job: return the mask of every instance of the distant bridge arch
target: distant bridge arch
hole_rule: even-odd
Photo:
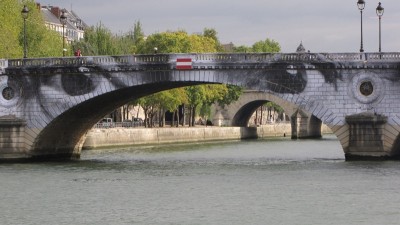
[[[251,122],[250,119],[256,110],[263,105],[269,102],[274,102],[283,108],[285,113],[289,118],[287,122],[292,122],[292,138],[310,138],[321,137],[321,129],[322,121],[310,113],[301,110],[299,107],[292,103],[273,94],[261,91],[245,90],[238,100],[228,105],[223,107],[216,105],[214,112],[215,116],[213,119],[214,124],[225,126],[237,126],[246,127]]]

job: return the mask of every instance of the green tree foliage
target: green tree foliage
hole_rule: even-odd
[[[195,124],[195,116],[196,110],[206,99],[204,94],[205,92],[205,86],[203,85],[199,85],[195,86],[190,86],[185,88],[188,100],[190,116],[189,114],[189,124],[190,126],[194,126]]]
[[[158,33],[148,36],[146,40],[139,45],[138,49],[138,53],[143,54],[154,54],[154,48],[157,47],[158,49],[158,53],[191,53],[212,52],[216,52],[215,45],[215,40],[211,38],[199,35],[194,34],[190,35],[184,31],[177,31],[173,32],[166,32]]]
[[[26,31],[27,49],[28,57],[47,57],[62,56],[62,38],[55,32],[47,29],[40,11],[37,7],[35,1],[2,0],[0,2],[0,41],[0,58],[23,58],[24,37],[23,20],[21,13],[24,4],[29,8],[28,18],[26,20]]]
[[[243,53],[252,52],[252,48],[244,45],[240,45],[242,46],[237,46],[236,48],[236,45],[233,49],[233,52],[238,53]]]
[[[273,40],[267,38],[267,39],[263,41],[259,41],[253,44],[252,49],[253,52],[255,52],[264,53],[262,52],[271,53],[280,52],[280,47],[279,43]]]
[[[19,40],[19,36],[22,31],[23,27],[23,20],[21,16],[22,5],[17,3],[19,2],[15,0],[1,0],[0,13],[0,58],[13,58],[22,57],[23,53],[23,48],[17,40]]]
[[[272,110],[276,112],[280,113],[284,112],[283,108],[277,104],[273,102],[269,102],[264,105],[270,110]]]
[[[111,31],[107,28],[100,22],[100,23],[85,30],[85,35],[83,43],[76,43],[75,47],[79,46],[85,55],[115,55],[119,54],[116,44],[115,38]]]
[[[238,100],[240,96],[243,92],[243,88],[238,86],[230,85],[226,85],[227,88],[225,93],[223,93],[222,98],[218,99],[217,101],[220,106],[223,107],[226,105],[228,105]]]
[[[216,30],[212,28],[204,28],[203,32],[203,36],[206,37],[213,39],[215,42],[215,48],[217,51],[218,52],[223,52],[223,47],[220,42],[218,38],[218,34]]]
[[[233,51],[237,53],[249,53],[253,52],[260,53],[271,53],[280,52],[281,49],[279,43],[273,40],[267,38],[267,39],[263,41],[259,41],[253,44],[252,47],[250,47],[243,45],[235,47]]]

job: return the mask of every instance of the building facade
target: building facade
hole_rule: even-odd
[[[60,36],[64,36],[66,43],[70,44],[75,41],[78,41],[84,38],[84,30],[88,27],[78,15],[74,11],[70,11],[66,9],[62,9],[56,6],[41,6],[40,3],[37,3],[39,9],[40,9],[44,19],[46,27],[59,33],[60,33]],[[66,23],[64,27],[60,20],[63,11],[67,19]]]

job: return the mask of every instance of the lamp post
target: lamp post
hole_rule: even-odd
[[[381,2],[380,1],[376,9],[376,14],[378,15],[379,19],[379,52],[381,52],[381,17],[382,17],[384,12],[384,8],[381,6]]]
[[[363,0],[358,0],[357,4],[359,11],[360,9],[361,19],[361,41],[360,52],[364,52],[363,45],[363,18],[362,16],[363,10],[365,7],[365,1]]]
[[[158,52],[158,48],[156,47],[154,47],[154,54],[157,54]]]
[[[62,10],[62,13],[60,17],[60,21],[62,25],[62,30],[63,46],[63,58],[65,55],[65,27],[67,20],[67,16],[66,18],[65,12],[66,11]]]
[[[27,58],[27,48],[26,31],[26,20],[28,16],[29,12],[29,10],[27,6],[25,4],[21,12],[21,14],[23,18],[24,22],[24,34],[23,38],[24,44],[24,54],[23,58]]]

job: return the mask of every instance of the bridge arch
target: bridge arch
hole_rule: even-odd
[[[286,115],[288,115],[290,120],[292,120],[292,138],[310,138],[321,137],[321,129],[322,121],[311,113],[302,110],[298,106],[271,93],[249,90],[245,90],[238,100],[227,106],[222,107],[216,106],[214,114],[216,114],[216,118],[214,120],[214,124],[218,124],[232,126],[248,126],[250,117],[252,116],[256,109],[268,102],[274,102],[283,108]],[[298,132],[297,130],[302,130],[302,133]]]

